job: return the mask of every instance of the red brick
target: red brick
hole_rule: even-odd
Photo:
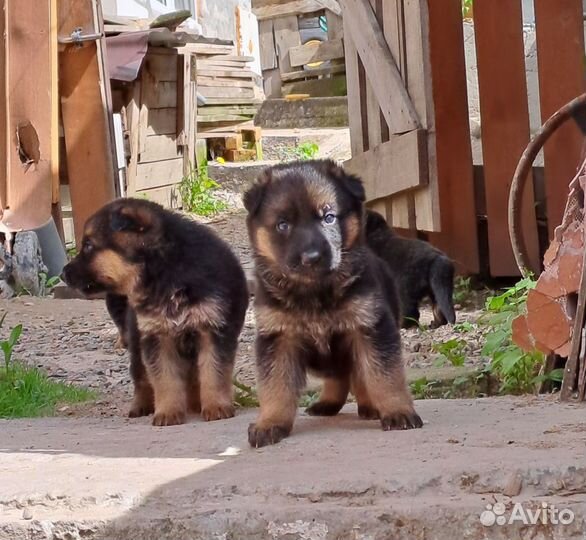
[[[567,315],[561,302],[553,299],[535,289],[529,292],[527,302],[527,324],[529,331],[537,344],[545,346],[548,350],[555,350],[565,344],[570,339],[572,323]]]

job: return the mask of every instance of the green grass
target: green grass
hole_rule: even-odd
[[[13,359],[14,348],[19,341],[22,331],[22,325],[17,325],[12,329],[8,338],[0,341],[0,348],[3,353],[4,361],[0,368],[0,418],[22,418],[54,415],[57,406],[64,404],[70,404],[88,401],[96,397],[96,393],[90,390],[61,382],[52,381],[46,374],[36,367],[31,367]],[[0,328],[2,327],[6,314],[0,320]]]

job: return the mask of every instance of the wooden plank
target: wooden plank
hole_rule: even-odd
[[[151,79],[147,79],[147,83],[143,84],[142,95],[142,102],[149,110],[165,108],[177,107],[178,102],[177,98],[178,86],[177,82],[155,82]]]
[[[60,54],[60,88],[62,115],[66,146],[67,164],[76,239],[79,245],[85,220],[97,210],[115,197],[115,181],[117,174],[113,160],[114,150],[112,139],[113,133],[109,90],[110,86],[104,77],[103,44],[100,39],[96,42],[88,42],[82,47],[67,45]],[[98,8],[94,0],[60,0],[58,4],[59,12],[59,36],[68,36],[75,28],[81,28],[84,33],[93,33],[101,31],[96,12]]]
[[[352,38],[348,29],[350,21],[344,17],[343,24],[345,38],[345,61],[347,85],[348,107],[348,115],[350,134],[350,139],[352,156],[356,156],[364,150],[364,143],[362,129],[362,121],[359,76],[359,63],[358,54]]]
[[[344,166],[346,170],[363,178],[367,201],[376,200],[419,187],[421,183],[426,181],[427,173],[427,142],[425,130],[416,130],[407,134],[396,136],[391,136],[390,140],[381,144],[346,161]]]
[[[474,14],[482,130],[485,188],[488,219],[490,271],[493,277],[519,275],[508,235],[508,206],[509,186],[519,159],[529,140],[529,119],[522,23],[523,25],[521,0],[507,0],[507,16],[494,7],[494,0],[476,0],[474,4]],[[532,181],[528,180],[523,198],[522,219],[524,233],[532,267],[539,267],[539,253]]]
[[[208,55],[212,56],[219,55],[230,55],[234,54],[235,50],[234,45],[229,45],[217,44],[201,42],[202,43],[187,43],[181,48],[187,51],[195,53],[199,56],[200,55]]]
[[[248,66],[244,63],[238,61],[220,60],[216,59],[210,60],[202,60],[204,59],[198,61],[198,67],[201,67],[203,69],[212,69],[216,68],[221,69],[244,69]]]
[[[202,86],[199,90],[200,94],[207,98],[239,98],[244,99],[248,98],[251,99],[256,97],[252,88],[241,88]]]
[[[176,82],[178,78],[178,71],[177,58],[171,57],[169,55],[153,54],[150,51],[145,58],[143,68],[151,77],[156,82]]]
[[[342,39],[335,39],[319,43],[307,44],[292,48],[289,52],[290,56],[290,62],[293,67],[302,66],[311,63],[318,62],[322,62],[334,59],[342,58],[344,55],[344,51]]]
[[[291,94],[308,94],[312,97],[322,97],[343,96],[347,95],[347,84],[345,75],[340,75],[332,77],[299,81],[283,84],[282,89],[282,95],[285,96]]]
[[[133,83],[130,101],[126,109],[126,114],[127,128],[129,131],[130,157],[126,172],[126,196],[133,196],[136,191],[136,176],[139,157],[140,112],[141,80],[137,80]]]
[[[267,69],[273,69],[279,66],[278,65],[273,30],[273,21],[269,19],[270,20],[263,20],[259,21],[259,35],[260,57],[261,68],[263,71]]]
[[[327,76],[345,72],[345,65],[331,65],[323,68],[317,68],[309,70],[303,70],[293,71],[285,73],[281,73],[281,78],[282,82],[288,82],[320,76]]]
[[[278,58],[279,68],[281,75],[292,71],[289,53],[290,49],[301,44],[297,16],[293,15],[280,18],[274,21],[274,30],[275,42]]]
[[[350,32],[357,50],[386,121],[392,133],[402,133],[418,128],[421,124],[401,78],[400,73],[372,9],[369,4],[358,0],[345,0],[343,4],[344,17],[352,22],[347,28]]]
[[[262,72],[263,78],[263,85],[265,96],[268,98],[278,98],[282,96],[282,88],[280,71],[277,67],[273,69],[269,69]]]
[[[157,136],[151,136],[146,138],[144,151],[140,155],[140,164],[177,158],[182,157],[181,147],[177,146],[177,141],[174,136],[164,135],[159,135]]]
[[[255,58],[254,56],[238,55],[217,55],[213,56],[202,56],[200,60],[212,60],[229,61],[236,62],[242,64],[246,64],[254,62]]]
[[[263,100],[256,97],[240,98],[231,98],[217,97],[219,98],[211,97],[206,97],[206,106],[219,105],[256,105],[260,106],[263,102]]]
[[[476,274],[480,271],[476,218],[477,210],[474,197],[474,184],[467,93],[463,30],[461,18],[461,1],[451,0],[445,3],[429,2],[429,49],[425,53],[431,68],[431,95],[428,101],[427,126],[430,139],[429,156],[435,155],[435,166],[430,160],[430,185],[436,174],[441,212],[441,234],[430,235],[430,240],[455,260],[459,273]]]
[[[51,92],[53,77],[52,47],[50,42],[51,4],[48,0],[34,4],[23,2],[6,2],[2,7],[3,28],[2,39],[4,48],[2,61],[4,69],[1,75],[4,95],[3,108],[3,139],[6,144],[3,149],[2,175],[6,175],[0,183],[4,184],[5,197],[0,208],[0,229],[11,231],[38,227],[44,224],[51,218],[53,191],[53,166],[51,156],[54,149],[51,137],[55,129],[52,125],[54,115]],[[41,96],[38,91],[39,87],[45,89]]]
[[[220,77],[232,77],[242,79],[250,79],[255,77],[257,75],[249,69],[227,69],[220,67],[207,67],[204,69],[198,69],[197,76]]]
[[[584,26],[581,0],[558,0],[554,2],[543,0],[535,0],[535,9],[541,119],[543,123],[556,111],[568,102],[586,91],[584,72]],[[575,123],[571,122],[557,129],[544,147],[545,188],[547,203],[547,216],[550,239],[553,238],[554,229],[561,223],[566,202],[569,183],[574,176],[579,163],[584,139]]]
[[[328,40],[333,40],[338,39],[343,37],[343,21],[341,16],[336,14],[327,9],[326,14]]]
[[[249,114],[253,115],[257,112],[257,107],[245,105],[234,105],[230,106],[210,106],[200,107],[198,110],[198,116],[206,116],[219,114],[223,113],[234,114]]]
[[[148,112],[145,134],[146,136],[157,135],[163,135],[176,134],[177,130],[177,113],[176,108],[166,108],[164,109],[155,109]]]
[[[50,156],[53,214],[60,215],[61,211],[59,203],[60,198],[59,155],[59,123],[60,119],[59,100],[59,71],[58,48],[58,27],[59,23],[57,5],[57,0],[50,0],[50,55],[51,77],[50,93],[51,99],[51,149]],[[63,240],[63,232],[62,219],[55,223]]]
[[[198,86],[203,87],[209,86],[216,87],[244,88],[253,88],[257,85],[251,80],[243,80],[230,78],[218,77],[209,77],[197,76],[197,82]]]
[[[178,184],[173,184],[173,185],[157,188],[141,190],[136,193],[136,197],[145,199],[160,204],[165,207],[174,209],[181,208],[182,204]]]
[[[145,163],[139,163],[137,169],[137,175],[136,184],[137,192],[142,190],[165,186],[179,183],[183,176],[183,157],[175,159]]]
[[[266,19],[273,19],[282,18],[290,16],[295,16],[307,13],[311,13],[323,10],[324,6],[319,0],[292,0],[291,1],[285,2],[280,1],[269,4],[261,5],[252,9],[258,20],[262,21]]]

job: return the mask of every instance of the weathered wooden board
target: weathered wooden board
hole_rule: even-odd
[[[156,161],[178,158],[182,156],[182,152],[180,147],[178,147],[176,137],[173,135],[159,135],[146,137],[144,150],[140,155],[140,164]]]
[[[485,189],[488,218],[490,272],[492,276],[512,276],[518,273],[509,238],[508,227],[508,201],[509,187],[519,159],[529,140],[529,118],[523,35],[523,24],[521,0],[507,0],[507,17],[494,7],[494,0],[474,0],[474,14],[479,86],[480,107],[482,119],[482,142],[484,166]],[[523,229],[532,267],[539,267],[539,254],[532,182],[528,180],[523,199]]]
[[[568,102],[586,91],[584,67],[584,24],[582,15],[583,5],[582,0],[535,0],[535,7],[540,106],[541,118],[543,123],[556,111]],[[573,121],[559,128],[548,141],[544,148],[545,185],[549,234],[551,240],[555,228],[560,224],[566,203],[569,183],[576,173],[579,164],[584,138]]]
[[[289,52],[291,65],[295,67],[317,62],[322,62],[334,59],[342,58],[344,55],[343,40],[340,38],[322,42],[318,44],[307,44],[292,48]]]
[[[244,88],[255,88],[255,83],[251,80],[236,79],[224,77],[211,77],[197,76],[197,82],[198,86],[203,87],[209,86],[214,87]]]
[[[150,50],[144,60],[143,68],[155,81],[164,82],[176,82],[178,77],[178,55],[153,54]]]
[[[2,137],[4,144],[0,152],[2,167],[0,171],[0,211],[1,225],[9,230],[15,231],[38,227],[50,220],[53,195],[53,167],[59,164],[50,162],[53,155],[52,137],[56,130],[51,91],[53,84],[55,63],[52,59],[51,32],[51,1],[44,0],[38,3],[6,1],[2,2],[2,27],[0,56],[3,68],[0,77],[2,92]],[[38,94],[39,87],[45,88],[45,92]]]
[[[241,79],[253,79],[257,75],[249,69],[227,69],[220,66],[218,67],[208,67],[197,70],[197,76],[218,77],[231,77]]]
[[[275,42],[278,58],[281,76],[292,71],[290,59],[290,49],[301,44],[297,16],[293,15],[274,20],[274,30]]]
[[[143,78],[142,100],[142,104],[146,106],[148,110],[177,107],[178,99],[178,87],[177,82],[155,82],[151,80],[144,85],[145,81]]]
[[[61,105],[66,147],[68,172],[76,240],[80,242],[84,223],[91,214],[115,197],[115,182],[118,174],[113,161],[113,133],[109,83],[106,79],[103,57],[103,43],[99,40],[95,42],[88,42],[81,47],[67,44],[59,56]],[[68,36],[78,27],[85,33],[100,33],[96,0],[59,0],[59,36]]]
[[[359,72],[359,63],[358,54],[352,38],[348,29],[350,22],[348,18],[343,18],[343,25],[345,38],[345,61],[347,85],[348,103],[348,114],[350,134],[351,150],[353,157],[364,150],[362,135],[361,113],[360,106],[361,102],[360,95]]]
[[[404,85],[399,71],[374,13],[369,3],[365,3],[360,0],[347,0],[343,3],[344,17],[353,22],[348,28],[365,69],[368,78],[385,119],[392,133],[402,133],[418,128],[420,124],[418,117]],[[370,30],[365,32],[365,28]]]
[[[176,184],[180,182],[183,177],[183,157],[162,161],[158,161],[146,163],[139,163],[137,169],[137,174],[136,187],[137,191]]]
[[[200,94],[207,98],[209,97],[224,98],[241,98],[245,99],[247,98],[251,99],[256,97],[252,88],[243,88],[223,86],[224,87],[202,86],[199,89]]]
[[[148,111],[145,134],[146,136],[155,135],[162,135],[177,134],[177,115],[176,108],[165,108],[163,109],[156,109]]]
[[[346,170],[363,178],[365,187],[367,200],[371,201],[387,197],[416,188],[426,181],[427,175],[427,142],[425,130],[416,130],[403,135],[391,136],[389,141],[380,144],[346,161],[344,166]]]
[[[281,73],[281,80],[284,82],[289,82],[297,80],[309,78],[313,77],[324,76],[345,72],[345,65],[332,65],[322,68],[316,68],[308,70],[304,70],[292,71],[285,73]]]
[[[164,186],[166,187],[140,190],[135,197],[142,198],[155,202],[169,208],[180,208],[182,204],[179,190],[177,185]]]
[[[329,0],[292,0],[284,2],[281,0],[255,0],[252,11],[260,22],[266,19],[274,19],[289,16],[293,16],[320,11],[327,7],[335,14],[340,15],[340,9],[338,4]]]
[[[263,70],[276,68],[278,65],[275,44],[273,30],[273,20],[263,20],[259,22],[259,34],[260,56],[261,69]]]
[[[436,173],[439,194],[441,233],[430,235],[430,240],[450,255],[455,261],[459,272],[477,274],[480,270],[472,157],[467,98],[466,70],[464,52],[464,40],[461,19],[461,0],[451,0],[445,3],[429,2],[429,53],[431,68],[432,100],[428,107],[427,125],[431,139],[429,151],[435,153],[435,168],[430,168],[430,176]],[[454,28],[448,33],[445,28]]]

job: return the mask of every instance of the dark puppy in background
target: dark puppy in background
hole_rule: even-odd
[[[416,239],[403,238],[394,233],[385,220],[380,214],[371,210],[366,210],[366,237],[368,245],[375,253],[387,263],[397,282],[400,293],[404,327],[417,325],[420,317],[419,306],[424,298],[429,297],[432,303],[434,319],[432,326],[437,327],[448,323],[454,323],[456,319],[453,304],[454,268],[453,262],[442,252],[426,242]]]
[[[80,253],[64,268],[63,279],[71,286],[89,295],[107,291],[107,307],[129,349],[135,393],[129,416],[134,417],[154,413],[153,425],[171,425],[184,423],[188,409],[201,413],[205,421],[233,417],[232,374],[237,344],[248,302],[248,295],[244,273],[237,259],[228,246],[206,227],[148,201],[133,199],[119,199],[105,206],[89,219],[85,227]]]
[[[350,390],[357,398],[359,416],[370,419],[378,418],[384,430],[417,428],[423,425],[415,410],[405,379],[398,322],[399,304],[393,280],[384,263],[367,248],[362,230],[364,190],[360,179],[347,174],[332,161],[318,160],[276,166],[266,170],[244,196],[249,234],[255,257],[257,285],[255,304],[257,328],[257,374],[261,416],[249,428],[249,442],[254,447],[275,443],[288,435],[292,429],[300,395],[309,370],[325,379],[319,400],[306,410],[311,415],[336,415],[344,405]]]

